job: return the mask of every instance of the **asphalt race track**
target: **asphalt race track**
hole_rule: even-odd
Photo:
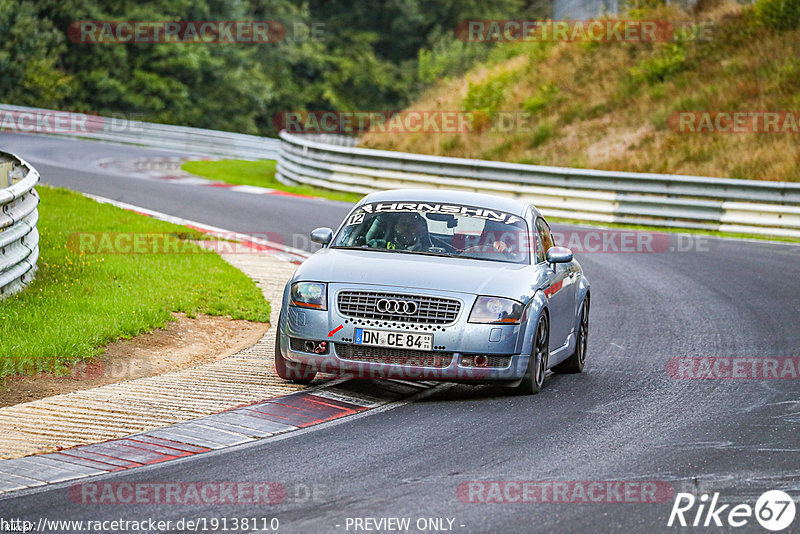
[[[582,502],[474,503],[457,490],[471,481],[648,481],[697,495],[719,493],[719,503],[753,505],[766,490],[781,489],[797,497],[800,490],[800,379],[681,379],[668,376],[667,361],[680,357],[800,357],[800,246],[706,238],[688,239],[680,246],[691,250],[648,253],[576,253],[593,287],[587,370],[578,376],[548,376],[543,393],[525,398],[498,387],[457,385],[440,387],[423,399],[239,447],[91,479],[100,482],[271,481],[285,485],[288,497],[277,505],[212,505],[76,504],[69,498],[69,483],[28,491],[0,500],[0,517],[100,520],[114,519],[279,518],[281,532],[354,532],[352,518],[410,517],[413,533],[419,518],[451,518],[454,532],[599,532],[722,531],[721,527],[671,529],[666,526],[674,500],[671,496],[656,503]],[[33,164],[47,182],[240,232],[277,232],[288,237],[323,225],[336,226],[349,207],[342,203],[264,195],[250,195],[209,187],[194,187],[107,173],[93,162],[101,158],[158,155],[156,151],[82,141],[1,134],[0,150],[13,151]],[[752,518],[735,532],[766,532]]]

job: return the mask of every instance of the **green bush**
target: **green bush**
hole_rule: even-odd
[[[514,139],[507,139],[501,143],[490,148],[481,154],[480,158],[485,160],[502,161],[507,154],[512,148],[514,143]]]
[[[529,144],[529,148],[535,148],[543,144],[553,135],[554,131],[553,125],[543,122],[538,125],[531,138]]]
[[[440,145],[441,150],[446,153],[457,149],[461,147],[462,145],[460,137],[456,135],[451,136],[441,140]]]
[[[630,69],[629,74],[632,80],[637,83],[644,83],[648,84],[660,83],[664,81],[670,76],[682,70],[683,70],[686,58],[683,48],[680,44],[675,43],[671,43],[666,46],[654,56],[644,60],[634,67]]]
[[[567,125],[577,120],[585,120],[587,116],[587,112],[582,102],[573,101],[566,109],[562,111],[559,117],[559,121],[563,124]]]
[[[560,91],[558,87],[555,84],[549,83],[540,86],[537,94],[526,99],[523,104],[523,109],[529,113],[536,113],[542,110],[552,103]]]
[[[507,73],[487,80],[481,83],[475,84],[470,83],[467,94],[462,103],[462,109],[466,111],[480,111],[487,114],[490,118],[494,118],[499,108],[505,97],[505,89],[509,85],[510,77]]]
[[[778,30],[785,30],[794,29],[800,27],[800,0],[758,0],[754,6],[754,13],[758,21],[766,27]]]

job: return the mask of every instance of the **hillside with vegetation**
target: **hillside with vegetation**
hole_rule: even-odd
[[[800,0],[760,0],[753,6],[718,3],[700,12],[686,12],[667,4],[633,11],[619,18],[671,21],[676,30],[672,38],[663,42],[507,42],[493,48],[488,59],[463,76],[444,79],[417,99],[407,110],[457,110],[474,114],[490,126],[458,133],[381,133],[374,131],[362,136],[361,146],[431,154],[572,167],[772,180],[800,181],[800,133],[792,117],[800,119]],[[725,133],[714,131],[691,132],[675,123],[679,112],[715,113],[736,111],[785,112],[783,116],[794,114],[781,133]],[[496,127],[502,117],[526,117],[511,128]]]

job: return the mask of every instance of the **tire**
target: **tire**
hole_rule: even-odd
[[[277,375],[281,378],[288,381],[299,384],[306,384],[311,382],[316,376],[316,371],[310,366],[295,362],[288,361],[281,355],[280,332],[276,332],[275,349],[275,367]]]
[[[577,336],[575,351],[564,361],[553,367],[553,373],[568,374],[580,373],[584,368],[586,353],[589,322],[589,302],[588,298],[583,301],[580,312],[580,321]]]
[[[549,324],[547,316],[543,314],[540,318],[537,324],[531,356],[524,376],[521,383],[518,387],[518,391],[522,394],[535,394],[541,391],[544,383],[544,378],[548,363],[549,357]]]

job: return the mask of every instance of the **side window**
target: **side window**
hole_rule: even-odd
[[[536,263],[543,263],[546,259],[545,254],[543,250],[542,240],[537,226],[537,231],[535,232],[536,248]]]
[[[537,262],[545,261],[546,256],[546,251],[553,247],[554,245],[549,227],[542,218],[537,218],[536,223],[537,237],[538,235],[537,244],[542,245],[537,248]]]

